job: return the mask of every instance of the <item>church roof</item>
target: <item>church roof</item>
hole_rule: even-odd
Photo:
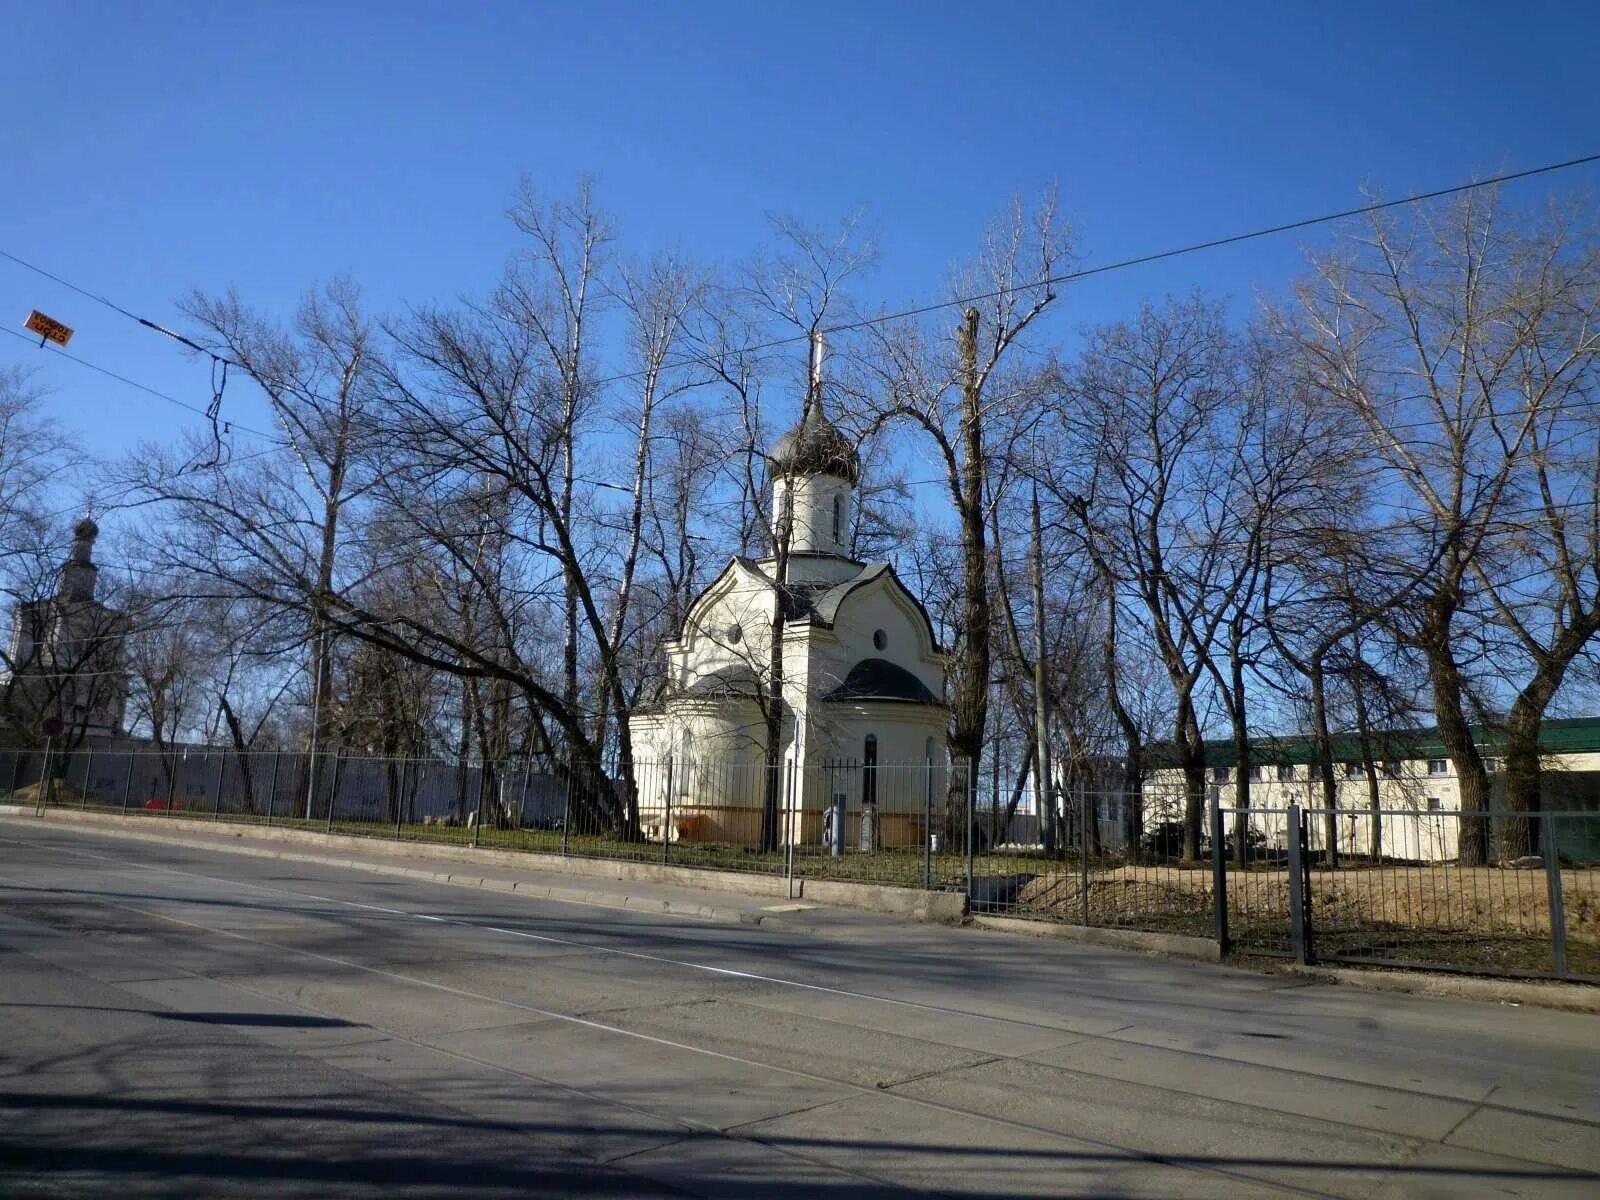
[[[801,422],[774,442],[767,457],[779,473],[794,476],[830,475],[846,479],[852,486],[859,481],[860,462],[856,444],[826,418],[819,395],[807,403]]]
[[[860,661],[853,666],[842,683],[823,697],[824,701],[886,700],[931,705],[937,705],[942,703],[916,675],[904,668],[883,658],[869,658]]]

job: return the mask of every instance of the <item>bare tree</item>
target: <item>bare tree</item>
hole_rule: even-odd
[[[1360,417],[1377,457],[1414,507],[1402,507],[1428,577],[1390,626],[1428,663],[1435,714],[1461,793],[1460,857],[1465,864],[1483,863],[1489,854],[1487,822],[1488,782],[1467,706],[1469,681],[1460,652],[1463,625],[1481,586],[1535,668],[1516,715],[1516,807],[1525,813],[1538,805],[1537,723],[1572,661],[1600,625],[1594,582],[1570,555],[1587,553],[1571,536],[1583,526],[1566,514],[1565,504],[1590,489],[1586,470],[1558,452],[1575,434],[1566,403],[1593,383],[1596,258],[1590,241],[1575,248],[1559,219],[1528,230],[1502,212],[1493,193],[1471,193],[1448,206],[1420,208],[1407,218],[1375,215],[1366,234],[1352,234],[1342,252],[1318,260],[1316,276],[1299,291],[1309,332],[1303,341],[1322,391]],[[1525,606],[1528,581],[1494,577],[1501,547],[1520,541],[1525,550],[1537,543],[1549,569],[1534,588],[1542,600]],[[1542,510],[1535,521],[1508,525],[1527,500]],[[1528,847],[1528,823],[1513,821],[1511,849]]]
[[[1128,595],[1140,635],[1149,638],[1165,670],[1174,701],[1173,751],[1185,781],[1183,853],[1189,859],[1198,855],[1206,790],[1205,750],[1198,691],[1218,649],[1218,636],[1256,567],[1248,555],[1237,555],[1231,528],[1236,471],[1238,382],[1233,351],[1218,307],[1197,297],[1142,309],[1136,321],[1091,330],[1084,354],[1065,380],[1061,414],[1084,468],[1074,507],[1107,586]],[[1116,626],[1125,640],[1132,630],[1121,620]]]
[[[968,762],[968,778],[975,789],[986,735],[993,657],[993,608],[988,545],[991,454],[987,430],[992,420],[1038,386],[1038,372],[1006,370],[1023,337],[1057,296],[1051,281],[1072,250],[1070,232],[1059,219],[1052,191],[1030,212],[1019,199],[987,232],[977,261],[955,279],[957,293],[987,293],[988,299],[965,310],[952,340],[932,336],[915,324],[876,325],[875,359],[881,388],[877,422],[909,425],[931,444],[946,484],[960,536],[962,608],[954,651],[950,751]]]

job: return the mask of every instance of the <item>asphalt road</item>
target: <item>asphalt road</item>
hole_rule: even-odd
[[[1600,1018],[1530,1008],[1375,993],[1050,941],[865,918],[824,934],[654,916],[0,821],[0,1196],[532,1196],[557,1194],[878,1197],[918,1192],[962,1196],[1584,1196],[1600,1193]]]

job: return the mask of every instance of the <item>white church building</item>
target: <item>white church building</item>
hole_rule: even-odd
[[[641,820],[649,834],[683,840],[753,842],[759,828],[766,745],[765,707],[772,671],[772,626],[780,595],[789,595],[781,639],[783,806],[790,840],[820,841],[826,807],[844,803],[852,845],[860,845],[862,811],[874,814],[867,837],[884,846],[915,844],[925,833],[923,815],[930,801],[942,807],[947,773],[946,658],[925,609],[888,563],[856,561],[847,552],[860,465],[857,447],[825,416],[818,347],[813,347],[811,385],[800,423],[774,443],[768,455],[773,483],[772,512],[789,533],[787,559],[734,557],[691,605],[678,636],[667,644],[668,672],[655,702],[635,710],[629,726],[639,774]]]

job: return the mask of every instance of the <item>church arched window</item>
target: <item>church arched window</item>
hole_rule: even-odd
[[[833,523],[832,536],[835,543],[843,545],[844,506],[844,495],[836,493],[833,498]]]

